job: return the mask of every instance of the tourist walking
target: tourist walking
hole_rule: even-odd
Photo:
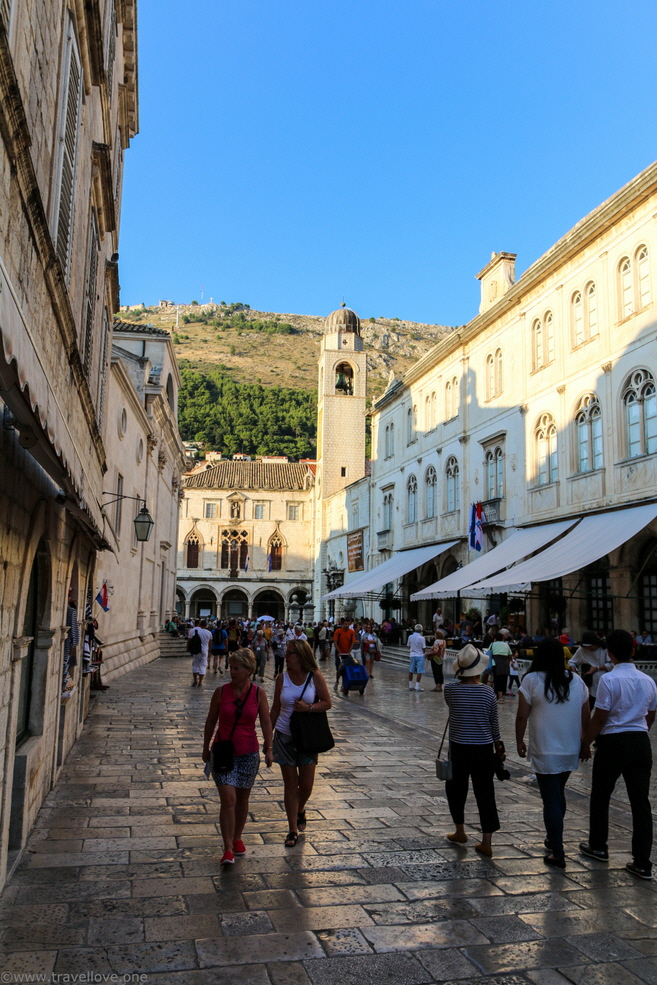
[[[242,836],[247,817],[250,792],[257,774],[260,760],[258,739],[255,727],[256,718],[259,719],[264,741],[263,749],[267,766],[272,766],[272,726],[265,691],[248,680],[255,669],[255,657],[249,649],[239,648],[231,653],[229,660],[230,682],[214,690],[205,726],[202,757],[204,762],[211,761],[211,745],[213,736],[220,740],[232,740],[234,747],[233,768],[227,772],[219,772],[212,766],[211,772],[220,796],[220,825],[224,848],[221,865],[233,864],[236,856],[244,855],[246,851]]]
[[[276,680],[274,697],[271,712],[271,720],[274,727],[274,761],[280,765],[284,786],[284,802],[288,823],[288,833],[284,842],[286,847],[293,847],[297,844],[299,833],[306,829],[306,805],[313,789],[317,756],[298,751],[294,745],[291,733],[290,718],[293,712],[312,714],[331,709],[331,700],[325,680],[318,668],[311,647],[307,641],[287,640],[285,650],[286,669]]]
[[[436,630],[433,645],[429,651],[428,656],[431,662],[431,667],[434,680],[433,692],[442,692],[444,680],[443,664],[446,648],[446,644],[442,630]]]
[[[520,688],[516,724],[517,751],[521,758],[527,757],[536,775],[543,803],[543,817],[547,837],[545,843],[549,853],[543,858],[547,865],[565,869],[566,865],[563,843],[564,818],[566,811],[565,787],[571,772],[578,768],[582,739],[588,726],[590,717],[588,689],[580,677],[564,667],[563,645],[555,638],[548,638],[538,644],[530,669],[524,677]],[[528,722],[530,727],[528,748],[524,738]]]
[[[409,656],[409,673],[408,677],[409,685],[409,690],[414,690],[419,692],[424,690],[420,683],[424,669],[425,651],[427,646],[425,637],[422,635],[424,627],[420,624],[416,624],[414,631],[408,638]],[[413,678],[415,674],[416,680],[415,686],[413,686]]]
[[[468,840],[464,826],[464,810],[468,794],[470,777],[478,809],[482,834],[481,842],[475,844],[475,850],[487,857],[492,857],[492,834],[500,828],[494,788],[495,754],[501,755],[503,751],[499,727],[497,701],[493,690],[479,681],[489,658],[472,644],[468,644],[459,651],[453,667],[457,680],[447,682],[444,689],[445,700],[449,708],[449,737],[453,779],[446,782],[445,790],[455,830],[446,837],[453,844],[465,844]]]
[[[187,650],[193,656],[192,665],[193,680],[192,687],[202,687],[204,678],[207,672],[210,649],[212,641],[212,634],[207,628],[206,619],[196,619],[194,628],[188,634]]]
[[[637,669],[632,662],[632,638],[627,631],[615,630],[607,635],[607,652],[612,665],[611,671],[603,675],[598,686],[595,709],[582,744],[582,757],[590,759],[590,745],[595,739],[596,747],[592,773],[589,840],[580,844],[581,853],[602,862],[608,862],[608,820],[610,799],[620,775],[624,779],[632,813],[632,861],[625,866],[631,874],[646,880],[653,878],[651,856],[653,828],[649,791],[652,762],[651,746],[648,735],[657,711],[657,685],[650,677]]]

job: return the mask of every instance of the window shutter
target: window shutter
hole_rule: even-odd
[[[85,375],[89,378],[91,371],[91,360],[93,345],[93,338],[95,314],[97,276],[99,249],[99,236],[97,220],[95,210],[92,208],[89,229],[87,268],[87,276],[85,292],[85,319],[83,349],[83,355]]]
[[[56,250],[67,277],[70,269],[70,256],[74,211],[74,187],[82,91],[82,81],[81,64],[72,26],[69,29],[69,40],[66,91],[63,126],[60,138],[62,142],[62,153],[57,224]]]

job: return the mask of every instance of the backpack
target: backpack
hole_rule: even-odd
[[[187,648],[188,652],[192,655],[197,655],[201,653],[203,648],[201,638],[198,632],[193,632],[188,641]]]
[[[224,644],[225,635],[225,631],[221,628],[217,627],[213,632],[213,645],[219,648],[223,648]]]
[[[238,631],[236,627],[232,626],[228,632],[228,639],[233,642],[238,640]]]

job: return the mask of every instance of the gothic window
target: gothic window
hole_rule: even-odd
[[[495,396],[494,363],[494,358],[492,354],[489,354],[486,361],[486,399],[489,400]]]
[[[557,429],[552,415],[546,413],[541,416],[535,431],[535,436],[537,471],[537,479],[538,485],[546,485],[557,481],[558,477],[557,444]]]
[[[446,464],[446,480],[447,502],[447,512],[454,512],[460,508],[459,466],[456,458],[452,456],[448,460]]]
[[[638,370],[631,375],[625,385],[622,397],[625,417],[625,433],[628,459],[657,452],[657,397],[654,378],[647,370]]]
[[[437,401],[436,392],[432,390],[431,399],[431,416],[430,420],[431,424],[431,429],[435,429],[437,425]]]
[[[489,448],[485,456],[485,490],[487,499],[495,499],[502,498],[504,494],[504,457],[502,447]]]
[[[220,567],[226,569],[237,572],[238,569],[245,569],[248,556],[248,535],[246,531],[231,530],[223,529],[221,536],[221,544]]]
[[[426,518],[430,519],[435,517],[437,512],[437,478],[436,469],[431,465],[427,470],[425,475],[426,495]]]
[[[192,536],[187,540],[186,549],[186,568],[199,568],[199,541],[196,536]]]
[[[582,473],[601,468],[603,464],[603,450],[601,408],[597,397],[593,394],[586,394],[580,401],[575,415],[576,433],[576,472]]]
[[[407,411],[407,443],[411,443],[414,439],[413,424],[413,411],[410,406]]]
[[[394,456],[394,423],[391,423],[385,427],[385,457],[389,458]]]
[[[407,523],[415,523],[417,519],[417,478],[412,474],[407,481]]]
[[[274,534],[270,540],[268,548],[268,569],[271,571],[278,571],[282,570],[283,551],[283,544],[281,538],[278,534]]]

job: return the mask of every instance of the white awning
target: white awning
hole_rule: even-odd
[[[478,583],[476,587],[488,591],[499,591],[511,581],[515,584],[520,582],[533,583],[553,580],[585,567],[628,541],[657,517],[657,504],[652,504],[613,511],[584,517],[578,525],[561,539],[536,556],[513,566],[508,570]]]
[[[570,529],[578,522],[578,518],[539,526],[519,529],[495,548],[454,572],[411,596],[412,601],[431,598],[452,598],[462,592],[468,594],[468,588],[490,575],[494,575],[513,564],[540,550]],[[470,597],[478,597],[478,587]]]
[[[386,584],[400,578],[405,574],[432,560],[458,543],[458,541],[452,541],[399,552],[391,558],[348,583],[324,596],[323,601],[344,597],[362,597],[381,588]]]

